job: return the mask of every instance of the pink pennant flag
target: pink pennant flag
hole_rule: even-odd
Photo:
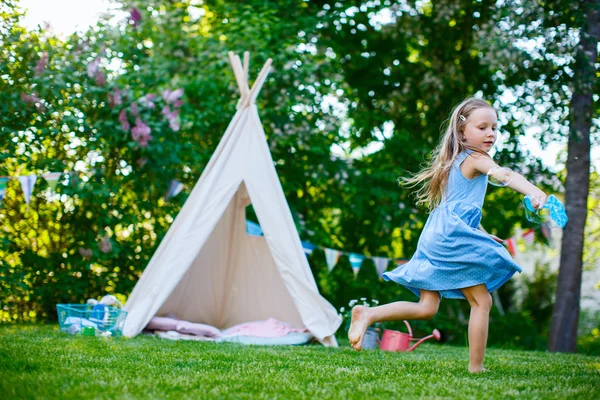
[[[516,242],[515,238],[512,237],[505,240],[505,243],[509,252],[513,257],[516,256],[517,250]]]
[[[383,274],[386,270],[389,263],[389,259],[385,257],[372,257],[373,261],[375,265],[378,276],[381,278]]]
[[[341,252],[338,250],[328,248],[324,248],[325,255],[328,268],[328,271],[331,272],[339,260],[341,256]]]
[[[29,205],[31,196],[33,189],[34,186],[37,180],[37,176],[35,175],[30,175],[26,176],[19,176],[19,180],[24,194],[27,205]]]
[[[406,264],[409,260],[407,259],[399,259],[397,260],[396,261],[396,265],[399,266]]]
[[[535,233],[533,228],[531,228],[529,229],[523,233],[522,237],[527,245],[529,245],[533,244],[535,237]]]

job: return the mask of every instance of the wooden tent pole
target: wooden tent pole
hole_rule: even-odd
[[[269,72],[270,67],[272,63],[272,59],[270,57],[266,62],[253,85],[249,95],[249,98],[243,106],[249,106],[253,104],[257,97],[266,79]]]

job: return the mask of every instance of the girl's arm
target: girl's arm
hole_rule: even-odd
[[[516,191],[531,197],[532,204],[534,208],[539,209],[545,204],[547,197],[545,193],[534,185],[532,184],[520,174],[513,171],[511,171],[506,174],[505,178],[509,182],[507,186]],[[478,154],[477,155],[473,154],[471,164],[475,170],[483,174],[487,174],[493,168],[500,168],[492,159]],[[505,170],[502,172],[506,172],[506,168]]]

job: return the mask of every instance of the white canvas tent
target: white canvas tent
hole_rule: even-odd
[[[300,328],[305,326],[322,344],[337,346],[334,334],[341,323],[341,319],[332,305],[320,295],[306,258],[276,171],[254,102],[267,75],[271,62],[269,58],[250,91],[247,81],[248,54],[244,54],[244,67],[239,57],[229,53],[241,96],[236,112],[210,161],[131,294],[124,308],[128,313],[123,333],[127,336],[135,336],[144,328],[152,317],[173,314],[181,319],[208,324],[224,329],[240,323],[275,318]],[[246,233],[246,206],[252,204],[265,236],[251,236]]]

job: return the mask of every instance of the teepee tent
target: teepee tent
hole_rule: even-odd
[[[135,336],[145,327],[152,317],[173,314],[180,319],[208,324],[223,329],[245,322],[275,318],[299,328],[306,328],[325,345],[337,346],[334,334],[342,322],[333,306],[320,295],[303,250],[299,236],[277,175],[257,110],[254,103],[272,64],[268,59],[250,90],[247,83],[248,65],[248,53],[244,53],[244,67],[239,57],[229,53],[230,58],[241,96],[234,116],[208,164],[172,225],[150,261],[124,307],[128,314],[123,332],[125,336]],[[246,209],[251,203],[265,236],[251,236],[246,233]]]

